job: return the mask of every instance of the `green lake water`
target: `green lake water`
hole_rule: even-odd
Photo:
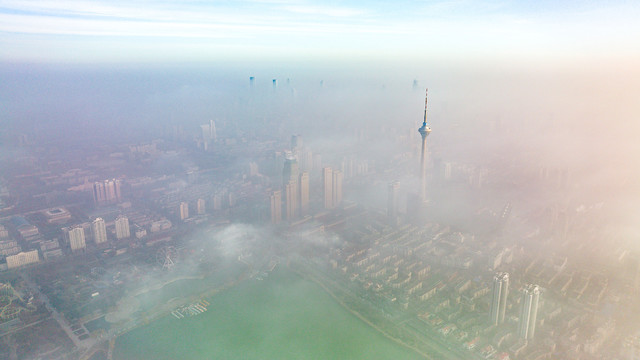
[[[388,339],[347,311],[317,285],[286,270],[276,270],[264,281],[248,280],[209,299],[208,311],[199,315],[178,320],[170,315],[127,333],[117,339],[114,359],[328,359],[423,359],[418,354]]]

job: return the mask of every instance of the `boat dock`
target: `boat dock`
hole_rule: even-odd
[[[200,300],[200,301],[187,305],[181,306],[170,312],[175,318],[180,319],[187,317],[198,315],[208,310],[207,307],[211,304],[205,300]]]

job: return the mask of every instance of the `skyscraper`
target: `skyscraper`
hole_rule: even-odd
[[[331,209],[334,207],[333,202],[334,197],[333,196],[333,170],[329,167],[325,167],[322,172],[323,176],[323,187],[324,209]]]
[[[522,304],[519,323],[519,337],[526,340],[534,338],[536,323],[540,290],[538,285],[530,284],[524,288],[521,302]]]
[[[76,252],[85,248],[86,248],[84,229],[80,226],[76,226],[69,230],[68,236],[70,245],[72,252]]]
[[[342,171],[338,170],[333,170],[332,192],[333,202],[333,207],[339,207],[342,203],[342,199],[343,195],[342,193],[343,175]]]
[[[508,294],[509,280],[509,275],[505,271],[500,273],[496,273],[493,279],[493,284],[491,308],[491,313],[490,317],[492,325],[497,325],[504,322],[506,307],[506,303]]]
[[[271,224],[279,224],[282,220],[282,208],[281,191],[279,190],[275,190],[270,197],[270,204],[271,212],[270,210],[271,218]]]
[[[184,220],[188,218],[189,216],[189,207],[187,202],[181,202],[179,206],[179,215],[181,220]]]
[[[285,212],[287,220],[293,220],[298,214],[298,208],[299,204],[298,195],[298,191],[299,173],[297,160],[291,152],[286,152],[285,157],[282,180],[283,178],[283,189],[285,197]]]
[[[97,244],[105,243],[107,240],[106,226],[104,220],[101,218],[96,218],[92,223],[92,229],[94,242]]]
[[[116,218],[115,222],[116,238],[119,239],[129,238],[130,236],[130,232],[129,221],[127,217],[121,215]]]
[[[420,193],[421,199],[424,203],[427,200],[426,195],[426,160],[427,145],[426,140],[432,129],[426,124],[427,116],[427,96],[425,96],[425,101],[424,118],[422,126],[418,130],[422,138],[420,172],[421,186]]]
[[[285,157],[283,171],[283,187],[290,182],[294,182],[297,183],[299,174],[298,164],[296,159],[291,152],[286,152]]]
[[[285,202],[286,220],[292,220],[297,217],[298,212],[297,181],[291,181],[285,185]]]
[[[397,223],[398,213],[398,202],[399,182],[395,181],[389,184],[388,189],[388,200],[387,213],[390,223],[394,225]]]
[[[302,172],[300,175],[299,182],[300,204],[300,211],[301,215],[308,215],[309,211],[309,172]]]

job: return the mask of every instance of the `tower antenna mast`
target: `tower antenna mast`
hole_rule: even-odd
[[[425,94],[425,103],[424,116],[423,125],[426,125],[427,115],[427,109],[428,93],[428,89],[427,87]]]

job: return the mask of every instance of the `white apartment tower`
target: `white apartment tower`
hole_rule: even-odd
[[[96,218],[92,223],[92,228],[93,238],[96,244],[106,243],[107,239],[107,235],[105,221],[101,218]]]
[[[121,215],[117,217],[115,221],[116,237],[118,239],[122,239],[129,238],[130,236],[130,232],[129,221],[127,217]]]

